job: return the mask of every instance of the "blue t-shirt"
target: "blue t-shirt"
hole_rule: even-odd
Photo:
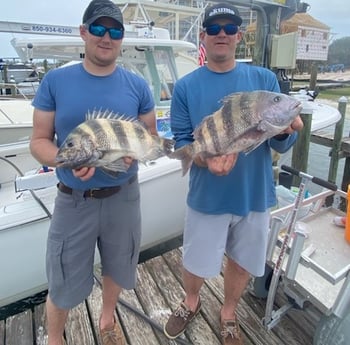
[[[103,76],[94,76],[85,70],[82,63],[49,71],[43,79],[32,103],[34,107],[44,111],[55,111],[55,130],[58,147],[62,144],[69,133],[78,125],[84,121],[88,112],[99,111],[112,111],[117,114],[124,115],[129,118],[136,118],[141,114],[146,114],[154,108],[154,100],[146,81],[137,75],[118,66],[111,75]],[[137,172],[138,167],[135,161],[126,173],[120,173],[117,178],[112,177],[97,169],[93,177],[87,181],[83,181],[73,176],[71,168],[57,168],[56,172],[59,180],[69,187],[82,190],[121,185]]]
[[[296,140],[297,134],[295,133],[281,141],[273,138],[265,142],[249,154],[240,153],[234,168],[227,176],[217,176],[213,174],[206,168],[202,168],[193,163],[190,172],[190,182],[187,202],[190,207],[200,212],[210,214],[223,214],[228,213],[243,216],[247,215],[250,211],[262,212],[275,205],[276,201],[272,167],[271,147],[281,153],[286,152]],[[193,141],[192,133],[204,117],[218,110],[222,105],[221,100],[230,93],[246,91],[263,90],[276,92],[280,91],[277,79],[274,73],[267,69],[238,62],[235,68],[225,73],[218,73],[211,71],[205,66],[198,69],[185,76],[175,84],[171,106],[171,127],[176,143],[177,148],[187,144]]]

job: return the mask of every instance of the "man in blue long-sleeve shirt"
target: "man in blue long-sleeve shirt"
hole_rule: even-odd
[[[272,168],[271,148],[281,153],[286,152],[294,143],[297,137],[296,131],[302,129],[303,125],[299,115],[287,130],[275,137],[265,142],[249,154],[232,154],[205,159],[196,156],[190,172],[190,183],[187,201],[188,205],[184,232],[183,257],[183,281],[186,295],[183,301],[170,317],[164,328],[165,334],[170,338],[176,338],[185,330],[188,324],[199,311],[201,305],[199,291],[205,279],[216,276],[220,271],[224,254],[228,255],[224,278],[224,289],[225,297],[221,312],[221,331],[224,345],[240,345],[242,341],[235,311],[238,303],[251,275],[260,276],[264,273],[266,251],[269,223],[269,208],[275,205],[276,199]],[[200,39],[206,48],[207,64],[179,80],[175,86],[172,100],[171,115],[171,126],[178,148],[193,141],[193,131],[204,117],[213,113],[220,108],[222,99],[231,93],[246,91],[264,90],[276,92],[280,91],[275,74],[267,69],[237,62],[235,58],[236,47],[242,38],[242,34],[238,27],[243,23],[237,9],[229,4],[221,3],[208,8],[205,13]]]

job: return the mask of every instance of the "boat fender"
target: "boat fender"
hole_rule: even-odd
[[[345,227],[346,221],[346,217],[342,216],[335,216],[333,220],[333,223],[338,226],[343,227]]]

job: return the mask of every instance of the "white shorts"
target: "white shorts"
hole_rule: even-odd
[[[260,212],[250,212],[247,216],[243,217],[230,214],[212,215],[201,213],[187,207],[187,211],[184,230],[183,251],[183,264],[186,270],[202,278],[211,278],[216,276],[221,272],[223,256],[225,254],[240,266],[254,276],[260,276],[264,275],[270,215],[270,211]]]

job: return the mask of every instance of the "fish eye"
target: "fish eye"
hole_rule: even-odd
[[[274,98],[274,102],[276,102],[276,103],[280,101],[281,99],[281,97],[279,96],[275,96]]]
[[[68,142],[67,145],[69,148],[73,147],[74,146],[73,142]]]

